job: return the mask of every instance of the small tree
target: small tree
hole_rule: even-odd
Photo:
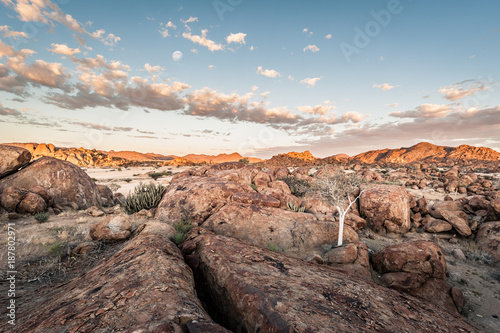
[[[337,208],[339,215],[339,233],[337,246],[341,246],[343,243],[343,233],[345,217],[351,207],[361,195],[362,191],[360,191],[358,195],[354,197],[355,194],[358,189],[360,184],[365,181],[354,174],[347,174],[340,170],[332,174],[318,179],[319,193],[326,200]]]
[[[248,165],[250,162],[248,158],[243,158],[238,161],[240,162]]]

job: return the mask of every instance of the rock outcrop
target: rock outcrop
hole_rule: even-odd
[[[362,193],[359,200],[360,214],[367,222],[367,226],[378,232],[384,229],[389,232],[400,233],[405,233],[409,231],[411,226],[410,213],[410,195],[404,188],[392,185],[376,184],[361,184]]]
[[[182,246],[183,253],[195,276],[198,286],[199,295],[207,304],[213,318],[235,332],[429,332],[477,332],[474,328],[457,316],[448,313],[439,307],[409,295],[399,293],[350,274],[341,269],[309,263],[250,245],[230,238],[214,234],[201,228],[195,228]]]
[[[476,242],[479,248],[484,251],[490,254],[492,260],[496,263],[500,263],[500,221],[495,221],[481,224],[478,231],[476,238]]]
[[[53,200],[53,203],[62,206],[69,206],[81,209],[85,209],[89,206],[101,204],[101,198],[97,187],[94,181],[83,171],[72,163],[49,157],[44,157],[37,160],[21,170],[0,180],[0,193],[10,186],[14,186],[21,189],[29,189],[38,186],[43,187]]]
[[[382,274],[381,281],[390,288],[424,298],[453,314],[457,314],[462,310],[463,302],[463,296],[460,290],[456,290],[452,293],[453,288],[445,281],[446,277],[446,263],[442,249],[436,243],[429,241],[413,241],[387,247],[373,255],[373,265],[376,270]]]
[[[26,166],[31,160],[32,155],[29,151],[23,148],[12,146],[4,145],[0,145],[0,179],[19,170],[22,167]]]
[[[229,332],[211,320],[196,296],[194,281],[190,268],[186,265],[179,250],[169,239],[174,233],[173,228],[165,224],[149,223],[142,227],[142,231],[121,250],[109,259],[84,274],[58,286],[52,294],[35,297],[31,294],[19,298],[16,304],[20,304],[17,316],[15,329],[19,332],[115,332],[119,331],[134,332],[204,332],[208,333]],[[0,330],[6,329],[7,321],[0,322]]]

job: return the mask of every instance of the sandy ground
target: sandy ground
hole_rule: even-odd
[[[138,185],[142,182],[143,183],[155,182],[165,185],[169,185],[172,176],[163,176],[155,181],[147,174],[153,172],[165,172],[170,171],[173,175],[191,168],[193,167],[162,167],[158,168],[150,167],[135,167],[133,168],[89,168],[84,170],[91,178],[95,179],[97,184],[101,185],[105,185],[111,188],[115,192],[121,193],[126,196]]]

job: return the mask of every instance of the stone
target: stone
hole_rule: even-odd
[[[259,171],[254,177],[252,181],[258,188],[264,188],[268,187],[269,182],[271,182],[271,180],[270,176],[266,173],[262,171]]]
[[[90,237],[94,240],[98,240],[106,242],[111,242],[122,241],[130,237],[131,233],[132,226],[128,217],[124,215],[118,215],[116,216],[109,216],[105,218],[100,222],[93,225],[89,232]]]
[[[456,249],[453,249],[452,254],[456,259],[464,261],[466,260],[466,257],[462,250],[458,248],[454,248]]]
[[[410,208],[409,204],[410,196],[408,192],[402,187],[392,185],[376,184],[361,184],[362,193],[359,200],[360,215],[367,221],[368,227],[379,233],[383,228],[390,232],[399,233],[405,233],[409,231],[411,226],[410,215]]]
[[[0,179],[17,171],[21,168],[27,165],[31,160],[32,155],[29,151],[23,148],[12,146],[4,145],[0,145]]]
[[[419,212],[423,215],[429,214],[430,212],[430,210],[427,199],[424,197],[421,198],[417,200],[417,205],[419,209]]]
[[[89,206],[102,204],[97,186],[87,174],[78,167],[68,162],[59,160],[51,157],[42,157],[16,173],[1,179],[0,180],[0,192],[11,186],[28,189],[38,186],[42,186],[52,198],[54,204],[64,206],[68,206],[72,203],[76,204],[78,209],[85,209]]]
[[[461,212],[465,217],[459,215],[457,212],[441,209],[437,208],[439,209],[437,210],[442,217],[448,222],[449,222],[458,233],[463,236],[466,237],[471,236],[472,232],[466,219],[467,217],[465,213]]]
[[[88,241],[90,242],[84,242],[77,245],[71,252],[72,256],[83,255],[96,250],[98,249],[98,245],[96,242],[92,242]]]
[[[167,332],[229,333],[228,330],[213,322],[197,298],[193,276],[190,268],[186,265],[178,248],[169,239],[175,232],[173,228],[165,224],[148,222],[137,236],[127,243],[124,248],[108,259],[100,263],[83,274],[60,285],[48,296],[31,293],[30,301],[23,304],[16,313],[16,331],[21,332]],[[7,321],[1,321],[0,331],[7,331]]]
[[[481,210],[488,210],[490,206],[490,202],[487,200],[486,200],[484,196],[476,195],[474,196],[468,200],[468,204],[474,211]]]
[[[112,190],[108,187],[104,185],[97,185],[98,190],[101,198],[102,203],[103,201],[103,206],[107,207],[114,206],[114,196]]]
[[[34,186],[29,189],[29,192],[35,193],[36,194],[43,198],[47,205],[48,206],[52,206],[53,201],[52,198],[45,188],[44,188],[41,186]]]
[[[478,232],[476,237],[476,241],[478,248],[490,254],[492,260],[496,263],[500,263],[500,221],[495,221],[491,222],[484,223],[479,226]]]
[[[100,217],[105,215],[104,211],[98,207],[96,206],[92,206],[88,208],[87,207],[86,212],[85,210],[86,214],[94,217]]]
[[[285,254],[303,259],[314,253],[321,252],[323,246],[336,244],[338,236],[338,223],[317,221],[313,214],[299,213],[276,208],[236,203],[230,203],[206,220],[202,227],[221,235],[232,237],[265,248],[272,246],[282,249]],[[344,243],[358,241],[359,237],[351,227],[344,225]]]
[[[279,200],[271,196],[270,196],[256,192],[240,192],[233,194],[232,199],[233,202],[248,204],[253,204],[262,206],[273,207],[280,207],[281,204]]]
[[[341,268],[365,278],[370,279],[371,275],[368,248],[364,242],[359,241],[357,242],[347,243],[339,247],[335,247],[330,250],[324,255],[326,264]]]
[[[437,233],[449,231],[453,228],[451,224],[443,220],[431,218],[429,222],[425,225],[425,231],[432,233]]]
[[[211,310],[211,316],[233,332],[420,332],[477,332],[474,328],[458,316],[453,316],[436,305],[410,295],[397,293],[383,286],[372,283],[338,268],[310,263],[250,245],[232,238],[214,234],[202,228],[195,228],[182,246],[183,253],[194,274],[196,280],[199,285],[199,295],[207,304],[207,308]]]
[[[196,224],[201,224],[210,216],[219,210],[225,205],[230,202],[231,198],[235,193],[244,192],[244,189],[237,183],[213,177],[190,176],[186,176],[173,181],[167,189],[158,207],[155,217],[167,223],[174,223],[186,217]]]
[[[42,197],[35,193],[29,192],[23,200],[19,204],[17,208],[17,212],[21,214],[30,214],[34,215],[46,211],[47,205],[45,201]]]
[[[17,208],[19,204],[26,196],[29,192],[23,189],[18,188],[13,186],[11,186],[4,189],[0,196],[0,204],[9,212],[16,212]]]
[[[413,273],[428,277],[442,279],[446,279],[446,262],[441,248],[435,243],[431,241],[412,241],[386,247],[375,254],[372,259],[373,267],[379,272],[383,274],[391,272],[402,272]]]

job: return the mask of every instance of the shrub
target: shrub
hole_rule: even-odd
[[[156,172],[152,172],[154,173],[149,173],[148,175],[155,180],[156,180],[164,175],[162,174],[164,173]]]
[[[270,243],[267,243],[266,245],[267,249],[268,249],[274,252],[279,252],[283,253],[284,251],[285,250],[279,247],[274,244]]]
[[[47,212],[42,212],[35,215],[34,216],[37,222],[42,223],[46,222],[50,218],[50,214]]]
[[[181,220],[177,222],[173,225],[176,232],[172,239],[173,242],[178,245],[183,242],[186,238],[189,232],[193,227],[193,225],[190,220],[189,217],[185,216]]]
[[[307,180],[298,178],[294,176],[288,176],[280,180],[284,181],[287,184],[290,189],[292,194],[298,197],[303,197],[306,193],[310,191],[312,186],[310,182]]]
[[[258,188],[256,184],[254,183],[250,183],[252,184],[249,184],[251,188],[255,191],[258,191]]]
[[[151,183],[149,184],[143,184],[141,183],[137,186],[136,186],[133,192],[129,194],[121,204],[122,207],[127,214],[132,214],[141,211],[143,208],[148,210],[157,207],[161,199],[165,189],[164,185]]]
[[[305,212],[305,207],[303,206],[297,206],[291,202],[287,202],[287,209],[288,209],[295,212]]]
[[[250,162],[248,158],[243,158],[238,161],[245,164],[249,164]]]
[[[90,178],[95,182],[99,181],[95,178]]]
[[[123,181],[128,183],[132,181],[132,179],[130,178],[125,178],[127,179],[123,179]]]

